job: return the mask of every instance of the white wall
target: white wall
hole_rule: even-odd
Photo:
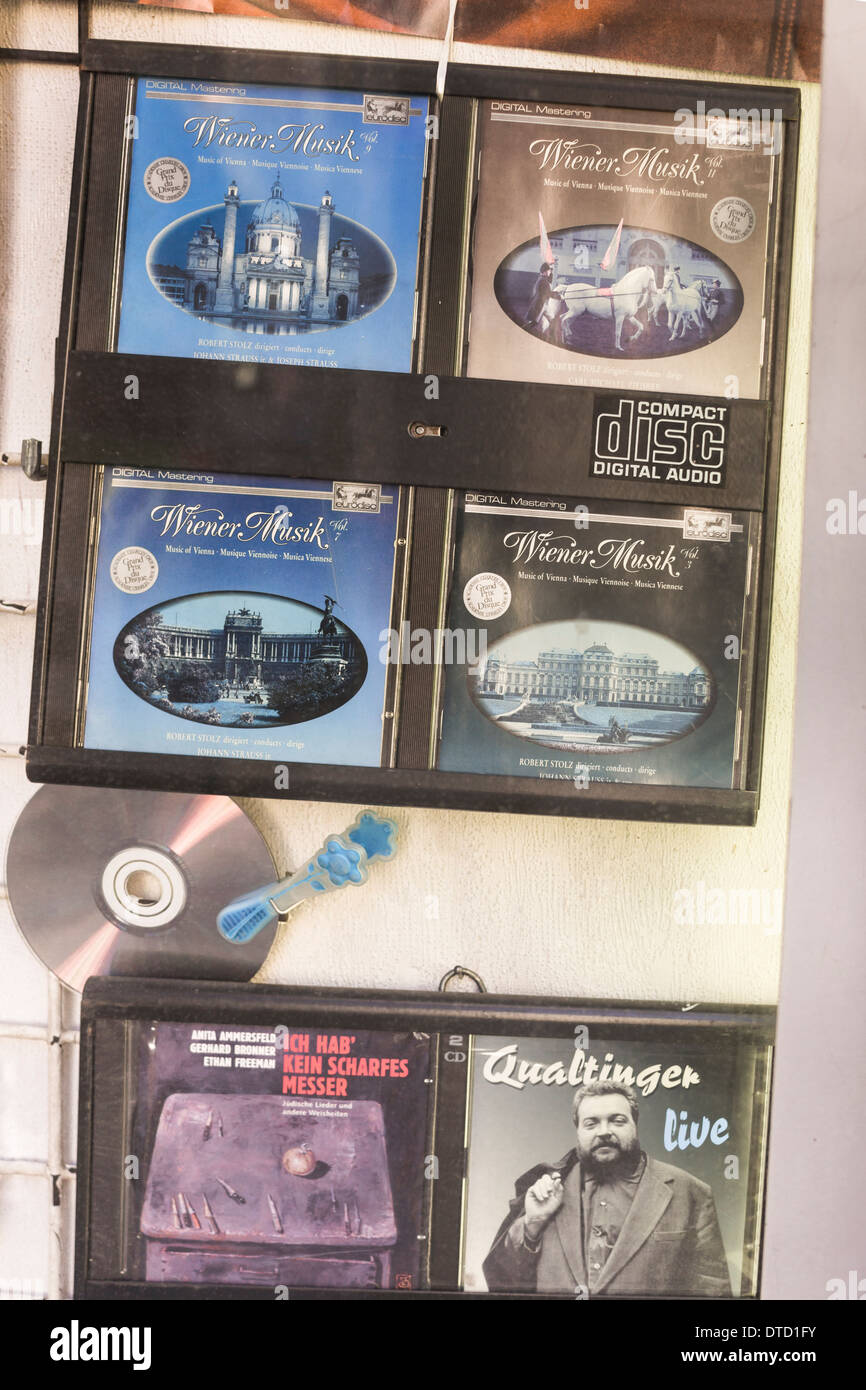
[[[367,886],[300,909],[278,938],[260,978],[278,982],[432,989],[455,962],[477,969],[491,990],[616,999],[769,1004],[776,999],[781,939],[777,920],[719,926],[677,924],[673,903],[678,889],[760,890],[779,897],[784,882],[800,554],[818,111],[818,89],[804,85],[801,165],[792,293],[787,404],[762,801],[755,830],[400,810],[401,857],[375,870]],[[25,434],[48,439],[54,337],[58,318],[77,87],[73,70],[45,65],[3,64],[0,230],[3,313],[0,317],[0,451],[16,448]],[[278,20],[236,20],[100,2],[91,29],[97,37],[367,53],[386,56],[439,57],[439,46],[431,42]],[[40,1060],[24,1062],[21,1044],[0,1038],[0,1153],[44,1157],[48,1138]],[[358,806],[276,802],[243,803],[265,834],[281,870],[293,865],[353,818]],[[5,904],[0,901],[0,1021],[44,1023],[50,1007],[46,977],[20,942]],[[33,619],[0,616],[0,743],[24,739]],[[0,16],[0,42],[13,46],[75,48],[74,7],[66,0],[7,2]],[[38,1185],[33,1178],[0,1179],[0,1281],[26,1275],[23,1233],[45,1230],[45,1240],[27,1244],[44,1277],[50,1242],[43,1212],[39,1226],[20,1215],[26,1198],[11,1200],[7,1183]],[[1,535],[3,597],[35,593],[38,550],[30,535]],[[606,71],[607,64],[459,45],[454,59]],[[30,790],[18,759],[0,759],[0,838],[5,840]],[[0,499],[30,499],[19,511],[22,526],[43,490],[12,470],[0,470]],[[628,72],[663,70],[621,65]]]

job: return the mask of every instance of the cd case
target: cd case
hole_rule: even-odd
[[[502,100],[480,102],[477,114],[476,181],[469,298],[466,369],[471,376],[613,388],[755,398],[766,394],[764,359],[776,248],[776,215],[784,123],[767,112],[706,113],[706,102],[669,112]]]
[[[424,1294],[578,1298],[754,1298],[758,1294],[765,1153],[774,1011],[703,1009],[687,1014],[667,1006],[609,1006],[565,1000],[299,990],[267,986],[196,985],[105,979],[90,981],[83,999],[76,1291],[78,1297],[341,1298]]]
[[[744,784],[742,757],[752,661],[753,607],[749,602],[758,556],[760,518],[756,513],[609,504],[528,495],[472,493],[458,496],[448,630],[466,632],[466,665],[446,668],[437,766],[567,782],[582,791],[601,781],[732,788]]]
[[[147,77],[135,81],[127,120],[134,137],[124,227],[117,349],[122,352],[213,360],[407,372],[412,369],[429,131],[427,97]]]
[[[149,1283],[281,1284],[333,1287],[418,1288],[423,1249],[425,1190],[423,1177],[432,1081],[429,1039],[404,1033],[323,1029],[311,1015],[310,1023],[288,1026],[286,1033],[227,1026],[215,1019],[210,1027],[155,1024],[138,1035],[134,1089],[146,1102],[134,1107],[129,1152],[151,1152],[140,1210],[128,1212],[138,1227],[130,1252],[144,1250],[144,1276]]]
[[[380,661],[381,633],[398,627],[409,499],[400,489],[374,484],[280,480],[199,472],[113,468],[100,472],[95,502],[96,538],[92,560],[92,606],[84,653],[86,676],[79,724],[82,747],[215,757],[378,766],[391,760],[395,668]]]

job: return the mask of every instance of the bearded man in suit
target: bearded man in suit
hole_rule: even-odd
[[[615,1296],[731,1297],[730,1277],[711,1188],[681,1169],[646,1156],[638,1141],[638,1099],[633,1087],[612,1082],[596,1082],[577,1087],[571,1111],[577,1134],[576,1146],[556,1164],[541,1163],[517,1179],[516,1196],[482,1267],[490,1291],[524,1291]]]

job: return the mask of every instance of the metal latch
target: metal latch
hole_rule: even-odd
[[[34,438],[27,438],[22,441],[20,453],[4,452],[0,455],[0,465],[21,467],[25,475],[30,479],[36,481],[43,480],[47,475],[47,465],[42,459],[42,441]]]
[[[420,421],[414,421],[409,424],[408,429],[410,436],[414,438],[443,437],[447,435],[447,426],[441,425],[433,425]]]

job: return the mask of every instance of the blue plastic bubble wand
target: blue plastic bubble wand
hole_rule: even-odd
[[[230,942],[244,944],[273,922],[286,920],[290,913],[304,901],[344,887],[362,885],[368,878],[368,865],[372,860],[392,858],[396,852],[397,825],[394,821],[380,817],[370,810],[363,810],[343,833],[329,835],[320,850],[291,875],[239,897],[219,912],[217,922],[220,933]]]

